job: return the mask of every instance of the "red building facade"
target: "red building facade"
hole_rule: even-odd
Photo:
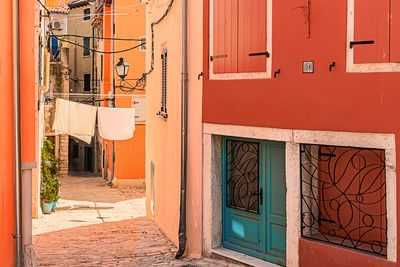
[[[308,0],[281,1],[267,0],[204,0],[204,32],[203,129],[204,149],[203,186],[204,198],[211,197],[212,201],[203,208],[204,216],[206,251],[222,247],[287,266],[393,266],[398,264],[398,187],[396,183],[399,145],[399,114],[400,50],[400,4],[393,0],[312,1]],[[285,204],[281,215],[286,219],[285,230],[276,228],[276,223],[269,216],[279,205],[273,201],[278,197],[272,192],[274,183],[282,183]],[[248,229],[257,218],[261,218],[258,243],[265,243],[265,248],[254,248],[250,245],[253,233]],[[273,161],[279,156],[262,147],[263,142],[279,142],[286,148],[281,161]],[[241,201],[254,203],[265,211],[253,216],[254,208],[238,205]],[[260,157],[256,163],[246,154],[254,143],[257,147],[252,151]],[[207,241],[208,235],[218,234],[221,240]],[[248,171],[250,164],[256,164],[259,171]],[[206,188],[216,183],[222,183],[216,190]],[[257,189],[251,183],[250,176],[257,179]],[[273,249],[279,249],[284,253],[277,257]],[[274,174],[274,168],[281,168],[280,174]],[[284,240],[284,244],[277,244],[278,240]],[[242,178],[234,175],[236,170]],[[335,191],[328,192],[328,187]]]

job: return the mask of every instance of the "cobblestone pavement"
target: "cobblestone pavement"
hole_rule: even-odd
[[[34,221],[34,232],[33,241],[39,266],[134,266],[180,266],[184,267],[209,266],[239,266],[233,264],[211,259],[193,259],[187,258],[180,260],[175,259],[176,248],[155,225],[152,221],[144,217],[145,213],[145,200],[143,188],[125,188],[119,189],[111,188],[99,177],[66,177],[61,180],[62,186],[61,197],[56,212]]]

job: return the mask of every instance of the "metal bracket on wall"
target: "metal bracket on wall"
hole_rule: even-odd
[[[337,66],[336,65],[334,60],[331,65],[329,67],[329,71],[331,72],[333,67]]]
[[[276,75],[281,73],[281,71],[279,68],[276,72],[275,70],[274,77],[275,78],[278,76]]]
[[[374,40],[370,40],[366,41],[351,41],[350,44],[350,48],[353,48],[354,45],[363,45],[370,44],[374,44]]]

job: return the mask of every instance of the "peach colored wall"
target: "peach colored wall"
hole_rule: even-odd
[[[188,172],[187,189],[188,187],[187,210],[187,235],[188,239],[187,244],[187,252],[194,255],[196,254],[200,255],[202,250],[202,158],[202,91],[203,81],[201,77],[199,81],[197,76],[201,73],[203,57],[202,35],[198,35],[203,31],[203,16],[201,16],[199,10],[202,10],[203,0],[192,1],[188,0],[188,91],[189,89],[188,100],[189,111],[188,118],[188,163],[187,168]]]
[[[180,156],[181,112],[181,29],[182,24],[181,9],[182,1],[175,1],[169,14],[161,23],[154,28],[154,36],[155,52],[154,70],[149,76],[147,86],[147,94],[146,173],[147,195],[147,208],[148,214],[172,241],[177,245],[178,241],[179,212],[180,200],[180,168],[181,160]],[[189,106],[187,184],[187,247],[186,252],[193,256],[200,256],[202,251],[202,196],[201,192],[202,184],[202,126],[201,122],[202,102],[202,80],[196,79],[202,70],[202,16],[199,12],[202,8],[202,1],[189,1],[189,10],[188,21],[189,25],[188,50]],[[167,81],[167,103],[168,119],[162,119],[155,114],[160,110],[161,96],[161,55],[162,47],[167,48],[168,54]],[[148,6],[147,29],[148,51],[146,61],[148,70],[151,62],[150,44],[151,40],[149,28],[150,23],[157,20],[165,11],[169,3],[169,0],[155,0],[150,2]],[[154,186],[155,193],[154,216],[151,210],[151,187]],[[154,163],[154,185],[151,186],[151,163]]]
[[[119,179],[145,179],[145,125],[136,125],[136,129],[133,138],[125,141],[116,141],[115,144],[115,176]],[[119,38],[140,38],[145,35],[145,15],[146,5],[138,0],[115,0],[114,6],[116,15],[114,16],[115,24],[115,33],[114,37]],[[128,80],[139,78],[145,69],[145,51],[141,51],[137,48],[127,52],[114,54],[114,66],[118,62],[120,57],[123,57],[126,62],[130,64],[129,74],[126,78],[130,83],[134,84],[136,80]],[[114,41],[114,50],[119,51],[124,50],[141,43],[137,41]],[[116,107],[132,107],[132,97],[118,97],[116,103]],[[116,74],[113,67],[116,85],[119,85],[119,78]],[[126,94],[117,88],[116,89],[116,94]],[[144,92],[136,91],[130,94],[144,94]]]

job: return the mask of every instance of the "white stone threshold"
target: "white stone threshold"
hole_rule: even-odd
[[[266,261],[241,253],[221,247],[217,248],[211,250],[212,253],[235,261],[241,263],[251,266],[260,267],[282,267],[279,265]]]

